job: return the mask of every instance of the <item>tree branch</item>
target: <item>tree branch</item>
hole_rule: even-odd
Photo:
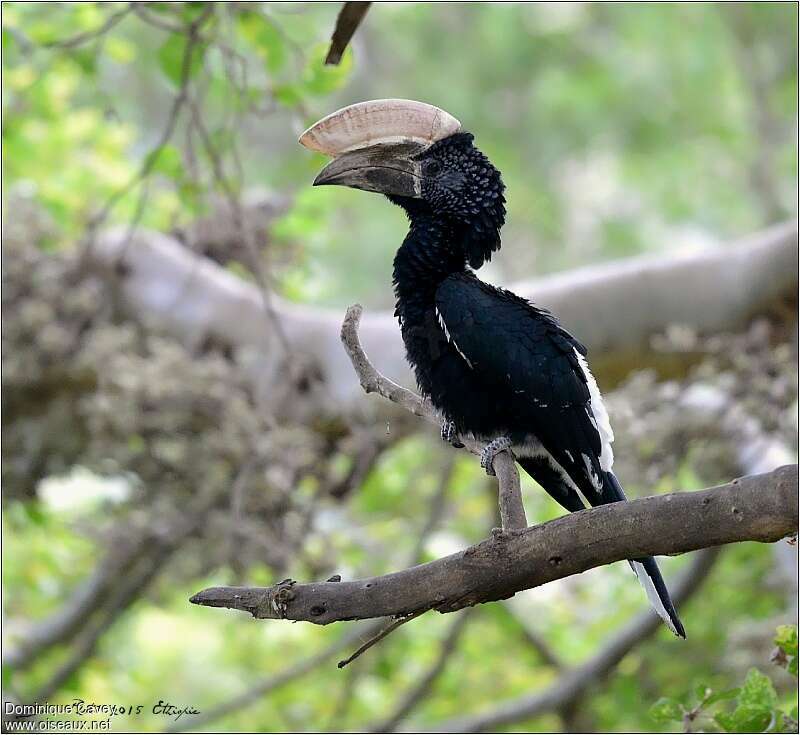
[[[457,648],[458,643],[472,610],[466,609],[457,614],[441,644],[436,658],[428,670],[424,672],[416,683],[402,695],[392,711],[382,720],[365,728],[365,732],[376,733],[386,733],[395,732],[404,719],[427,697],[432,693],[433,684],[445,669],[448,661]]]
[[[348,308],[341,330],[341,339],[362,387],[367,394],[376,393],[403,408],[414,415],[420,417],[437,426],[441,424],[442,417],[430,403],[415,393],[395,383],[378,372],[372,364],[361,345],[358,335],[358,330],[363,310],[359,304]],[[503,530],[519,530],[527,527],[527,521],[522,501],[519,474],[512,454],[507,450],[496,455],[493,466],[498,480],[499,498],[502,526]],[[468,450],[477,455],[481,453],[484,445],[469,437],[460,437],[461,441]]]
[[[348,582],[298,584],[287,580],[271,587],[214,587],[201,591],[190,599],[194,604],[243,610],[257,618],[301,620],[321,624],[344,620],[406,615],[431,608],[448,613],[474,604],[508,598],[521,590],[532,588],[603,565],[640,556],[677,554],[728,543],[747,541],[774,542],[797,531],[798,512],[798,465],[789,465],[765,474],[745,477],[711,489],[645,498],[584,510],[520,532],[493,534],[491,538],[456,554],[391,574]]]
[[[94,29],[80,33],[67,39],[47,42],[43,44],[43,47],[57,49],[71,49],[102,36],[109,31],[126,17],[134,8],[134,3],[127,4],[119,10],[109,15],[103,23],[98,27]]]
[[[796,295],[797,289],[797,223],[793,220],[756,234],[745,240],[696,253],[638,257],[511,285],[513,290],[556,312],[566,327],[584,341],[592,356],[592,370],[602,385],[619,381],[631,370],[662,365],[666,357],[651,346],[651,337],[673,324],[689,325],[701,335],[740,329],[753,317]],[[285,374],[278,336],[265,335],[265,314],[259,289],[211,261],[193,253],[169,236],[138,228],[128,249],[125,227],[101,232],[90,255],[95,268],[118,281],[124,306],[138,319],[153,323],[191,345],[207,341],[255,351],[260,359],[253,367],[253,382],[259,394],[273,403],[284,394]],[[316,390],[299,402],[295,394],[285,410],[337,416],[392,415],[384,403],[367,403],[335,336],[341,319],[338,312],[290,303],[275,297],[272,302],[295,354],[301,354],[325,376]],[[387,311],[365,316],[360,335],[379,372],[401,381],[412,382],[395,318]]]
[[[364,18],[372,3],[368,2],[345,2],[338,15],[335,28],[331,40],[331,45],[325,60],[325,65],[338,65],[350,41]]]
[[[772,542],[796,531],[798,511],[798,465],[788,465],[770,473],[755,475],[707,490],[647,498],[589,509],[523,531],[517,523],[526,524],[519,491],[519,477],[511,453],[497,454],[501,512],[506,528],[482,543],[448,557],[383,576],[349,582],[298,584],[290,579],[268,588],[220,587],[206,589],[190,598],[194,604],[243,610],[258,618],[302,620],[322,624],[343,620],[383,617],[407,618],[431,609],[449,612],[483,602],[505,599],[518,592],[615,561],[651,555],[674,554],[745,540]],[[358,304],[348,309],[340,336],[364,391],[374,392],[433,423],[439,423],[439,416],[429,402],[378,373],[358,341],[358,328],[362,310]],[[470,437],[461,437],[469,451],[477,451],[481,446]]]

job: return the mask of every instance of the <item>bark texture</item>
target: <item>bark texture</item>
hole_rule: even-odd
[[[449,612],[479,603],[507,598],[522,590],[532,588],[609,563],[649,555],[670,555],[736,542],[749,541],[774,542],[798,531],[798,465],[787,465],[769,473],[746,477],[706,490],[657,496],[604,506],[569,515],[519,532],[496,532],[490,538],[453,555],[387,575],[352,581],[299,584],[289,579],[271,587],[212,587],[190,598],[194,604],[247,611],[257,618],[300,620],[321,624],[344,620],[406,615],[428,609]]]
[[[287,355],[277,334],[264,326],[271,323],[258,289],[206,258],[195,255],[171,237],[142,229],[129,238],[126,227],[101,233],[90,257],[96,268],[118,280],[123,300],[131,314],[194,345],[208,341],[229,346],[250,366],[253,384],[272,406],[284,399],[286,411],[345,416],[387,414],[387,404],[366,400],[338,343],[339,312],[293,304],[274,297],[273,308],[288,341],[291,355]],[[592,368],[601,384],[610,385],[632,369],[660,364],[665,358],[651,347],[650,338],[674,324],[687,325],[704,334],[740,329],[754,316],[797,296],[797,222],[792,220],[736,243],[696,253],[639,257],[511,285],[511,289],[549,309],[589,348]],[[360,330],[363,344],[380,372],[406,385],[413,384],[396,321],[389,311],[366,315]],[[318,379],[300,402],[285,384],[286,365],[311,365]]]

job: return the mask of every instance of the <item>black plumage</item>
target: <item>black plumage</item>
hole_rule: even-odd
[[[405,158],[394,174],[391,159],[376,166],[380,176],[354,178],[344,161],[336,164],[337,179],[317,183],[342,183],[382,192],[407,212],[411,227],[393,262],[396,309],[408,357],[419,387],[459,435],[469,434],[490,444],[492,449],[511,447],[520,465],[569,512],[584,509],[584,499],[594,506],[626,499],[611,469],[613,436],[601,397],[585,360],[586,350],[549,312],[508,291],[482,282],[474,273],[500,246],[500,230],[505,220],[504,186],[499,172],[473,144],[472,134],[458,133],[419,150],[394,154]],[[657,612],[677,635],[686,636],[654,560],[650,557],[631,562]],[[491,473],[491,450],[483,462]],[[377,153],[368,153],[372,167]]]

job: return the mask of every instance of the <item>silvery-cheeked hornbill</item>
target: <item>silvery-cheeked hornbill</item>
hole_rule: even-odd
[[[299,142],[334,158],[317,176],[314,185],[341,185],[383,194],[406,211],[411,227],[394,260],[396,309],[409,361],[413,367],[419,388],[443,415],[442,437],[458,446],[458,436],[469,434],[487,443],[480,462],[491,475],[494,455],[510,448],[519,464],[558,502],[570,512],[626,499],[613,471],[612,430],[599,390],[586,362],[586,349],[551,313],[510,292],[480,281],[474,273],[501,245],[499,232],[505,221],[504,185],[500,174],[454,117],[437,107],[408,100],[377,100],[352,105],[329,115],[307,130]],[[676,635],[686,636],[654,558],[648,557],[630,561],[656,612]]]

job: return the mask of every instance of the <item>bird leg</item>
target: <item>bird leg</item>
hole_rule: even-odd
[[[480,460],[481,466],[489,476],[495,476],[495,472],[493,466],[494,457],[500,452],[510,449],[512,443],[510,438],[506,436],[502,436],[494,439],[486,445],[482,451]]]
[[[446,418],[442,420],[441,427],[441,436],[442,440],[451,444],[455,448],[463,448],[464,444],[459,441],[458,433],[457,433],[454,422]]]

